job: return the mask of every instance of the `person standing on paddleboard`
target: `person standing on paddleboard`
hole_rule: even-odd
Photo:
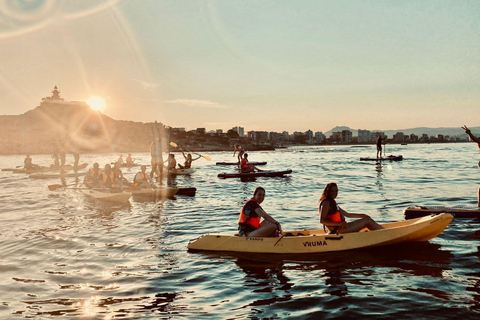
[[[239,165],[242,159],[242,155],[244,154],[244,149],[240,144],[236,144],[234,147],[234,152],[233,156],[235,156],[235,155],[238,150],[237,160],[238,158],[238,161]]]
[[[319,207],[320,221],[328,231],[329,234],[336,234],[357,232],[365,228],[372,230],[377,230],[384,229],[384,227],[375,222],[371,217],[365,214],[359,214],[349,213],[339,207],[335,200],[338,194],[338,186],[334,183],[328,183],[326,186],[319,200],[320,204]],[[359,219],[352,222],[346,222],[344,217]]]
[[[462,128],[463,130],[464,128],[465,133],[469,136],[471,140],[477,143],[479,149],[480,151],[480,138],[474,136],[468,127],[464,125]],[[478,193],[478,207],[480,207],[480,188],[479,186]],[[480,160],[478,164],[479,170],[480,168]]]
[[[265,197],[265,189],[261,187],[257,187],[254,192],[252,199],[248,200],[242,208],[238,221],[239,227],[238,226],[239,233],[237,235],[251,237],[275,237],[282,234],[282,229],[280,223],[274,219],[263,210],[260,205],[263,201]],[[263,218],[262,222],[259,221]]]
[[[153,176],[155,172],[160,183],[161,184],[162,183],[163,169],[164,162],[163,159],[163,152],[162,141],[160,136],[157,136],[155,140],[151,143],[150,147],[151,159],[151,163],[152,167],[151,169],[150,178],[153,179]]]
[[[377,139],[376,145],[377,149],[377,153],[376,157],[379,158],[379,154],[381,158],[382,154],[382,140],[383,140],[381,136],[379,135]]]

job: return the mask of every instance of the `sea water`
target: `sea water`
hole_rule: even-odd
[[[480,318],[480,262],[479,241],[480,219],[455,219],[441,235],[427,243],[415,243],[344,252],[300,256],[293,259],[264,255],[187,253],[187,242],[207,232],[236,232],[239,211],[258,185],[267,189],[262,207],[282,224],[284,230],[319,228],[318,200],[326,183],[337,182],[339,189],[338,204],[349,212],[368,214],[380,223],[404,220],[403,209],[415,205],[476,205],[480,171],[477,166],[480,155],[474,143],[386,145],[386,154],[403,155],[402,162],[360,162],[359,157],[375,157],[375,146],[326,146],[292,147],[275,151],[249,152],[249,161],[268,161],[263,170],[293,169],[292,175],[281,178],[261,178],[243,183],[240,179],[219,179],[217,173],[234,171],[234,166],[216,166],[215,162],[236,160],[231,152],[203,152],[214,161],[198,160],[192,164],[198,170],[190,176],[179,176],[173,182],[180,187],[196,187],[195,197],[181,196],[156,202],[131,199],[129,205],[107,205],[93,201],[76,189],[49,191],[48,185],[60,183],[56,180],[34,180],[23,174],[0,171],[0,319],[36,318],[153,319],[321,319],[373,317],[385,319],[444,319],[448,318],[475,319]],[[81,155],[81,162],[106,164],[116,160],[119,154]],[[23,164],[23,156],[0,156],[0,169]],[[49,155],[33,155],[33,163],[48,165],[53,161]],[[138,162],[148,164],[150,159],[146,152],[132,155]],[[123,169],[125,177],[132,179],[138,168]],[[67,178],[66,184],[75,184],[75,178]],[[182,162],[182,154],[176,154],[177,162]]]

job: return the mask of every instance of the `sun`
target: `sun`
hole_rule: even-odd
[[[92,110],[101,111],[105,108],[105,103],[104,99],[101,98],[96,96],[93,96],[89,98],[88,99],[86,102],[90,107]]]

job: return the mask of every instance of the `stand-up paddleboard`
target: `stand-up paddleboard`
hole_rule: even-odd
[[[266,177],[270,177],[283,176],[283,175],[292,173],[292,169],[287,169],[289,170],[279,171],[262,171],[246,173],[224,173],[218,174],[219,179],[220,178],[245,178]]]
[[[434,214],[439,214],[444,212],[452,214],[456,218],[480,218],[480,207],[476,206],[419,206],[404,208],[405,219],[409,219],[426,216]]]
[[[192,187],[189,188],[187,187],[183,188],[178,188],[178,191],[176,195],[194,196],[195,196],[196,192],[196,188]]]
[[[240,162],[216,162],[216,165],[237,165],[238,167],[239,163]],[[265,165],[268,163],[266,162],[247,162],[251,165],[257,166],[260,165]]]
[[[386,157],[374,158],[370,158],[366,157],[360,158],[360,161],[401,161],[403,160],[403,156],[401,155],[396,156],[392,155],[390,155]]]

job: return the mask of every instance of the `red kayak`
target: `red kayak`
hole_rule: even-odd
[[[289,170],[279,171],[261,171],[246,173],[224,173],[218,174],[219,179],[220,178],[245,178],[266,177],[272,177],[283,176],[283,175],[292,173],[292,169],[287,169]]]

